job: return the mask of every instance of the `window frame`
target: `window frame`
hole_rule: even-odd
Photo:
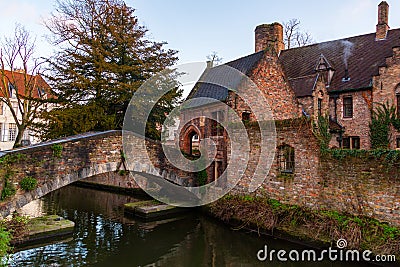
[[[396,93],[396,110],[397,108],[396,113],[399,118],[400,116],[400,93]]]
[[[357,150],[361,148],[361,141],[359,136],[345,136],[347,137],[343,137],[342,142],[342,148],[344,149],[348,149]]]
[[[343,99],[343,118],[353,118],[354,114],[353,99],[353,97],[351,96],[344,96]],[[346,103],[346,99],[348,101],[350,101],[350,103]],[[348,113],[349,111],[349,115]]]
[[[278,147],[278,153],[277,157],[278,171],[282,174],[293,174],[295,171],[295,148],[289,145],[285,144]]]
[[[9,98],[16,98],[16,87],[13,83],[9,82],[8,85]]]
[[[15,141],[17,136],[17,125],[14,123],[9,123],[8,126],[8,141]]]

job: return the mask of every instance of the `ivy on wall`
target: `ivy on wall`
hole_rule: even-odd
[[[319,143],[321,151],[327,150],[329,148],[329,144],[332,137],[332,136],[329,130],[329,115],[328,114],[319,116],[316,122],[314,120],[312,123],[312,131],[314,135],[317,139]]]
[[[371,111],[371,122],[369,125],[370,131],[371,149],[385,149],[389,148],[390,140],[391,139],[390,128],[391,124],[396,130],[400,130],[400,119],[397,114],[396,109],[393,105],[390,105],[389,102],[383,103],[385,104],[378,103],[375,109]]]
[[[25,159],[25,155],[21,154],[9,154],[0,158],[0,181],[3,185],[2,184],[2,189],[0,193],[0,200],[4,200],[9,197],[13,196],[16,192],[16,189],[13,183],[14,179],[15,170],[12,168],[12,164],[21,160]]]

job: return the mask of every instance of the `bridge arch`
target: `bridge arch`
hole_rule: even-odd
[[[53,191],[80,180],[100,174],[112,172],[117,172],[125,169],[124,159],[122,153],[122,131],[108,131],[97,133],[89,133],[27,147],[4,152],[3,157],[15,155],[19,155],[17,160],[9,165],[13,170],[11,181],[17,188],[17,194],[9,199],[0,203],[0,216],[5,216],[34,200],[39,198]],[[136,174],[145,174],[168,180],[174,183],[182,185],[187,184],[187,179],[178,177],[173,168],[166,166],[160,157],[160,152],[161,144],[156,142],[150,143],[147,139],[145,150],[137,153],[148,153],[151,163],[139,157],[134,165],[129,171]],[[18,183],[26,176],[34,177],[38,182],[38,187],[34,190],[26,192],[19,188]],[[55,145],[62,148],[61,155],[55,154]],[[0,192],[4,185],[0,183]]]

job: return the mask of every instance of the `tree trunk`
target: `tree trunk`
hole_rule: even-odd
[[[21,143],[26,127],[22,125],[19,127],[18,128],[18,132],[14,143],[13,148],[17,148],[21,146]]]

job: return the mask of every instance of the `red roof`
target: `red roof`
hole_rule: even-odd
[[[11,85],[15,87],[14,88],[18,90],[18,95],[25,95],[25,82],[29,87],[27,88],[32,88],[32,97],[37,98],[41,98],[45,93],[49,97],[51,91],[50,87],[43,78],[39,75],[31,75],[23,73],[24,72],[4,70],[4,77],[2,72],[0,69],[0,79],[1,77],[0,87],[4,87],[3,76],[5,79],[6,87]],[[5,97],[4,92],[6,90],[0,90],[0,97]],[[38,95],[43,93],[43,95]]]

